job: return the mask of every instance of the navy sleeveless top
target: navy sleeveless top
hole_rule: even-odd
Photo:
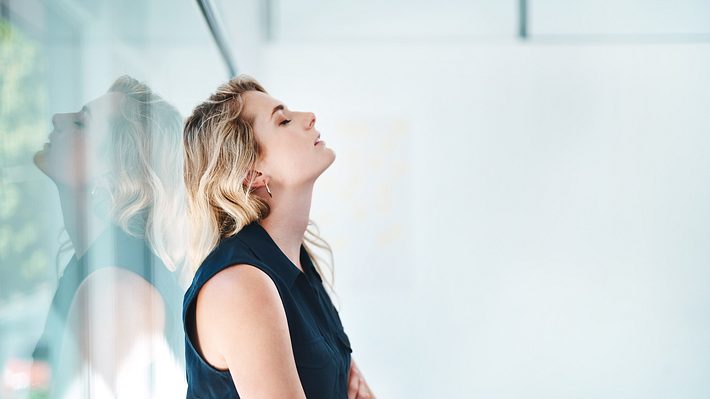
[[[194,345],[195,317],[195,300],[201,287],[212,277],[220,271],[235,264],[247,264],[255,266],[267,274],[276,285],[286,313],[293,353],[301,384],[308,399],[347,399],[347,384],[352,350],[337,311],[324,288],[320,277],[302,243],[300,250],[300,261],[304,271],[299,270],[280,249],[262,226],[256,220],[244,227],[234,236],[223,239],[201,264],[184,296],[183,307],[183,320],[185,331],[185,360],[188,386],[187,399],[225,398],[239,398],[238,389],[234,384],[230,371],[217,369],[206,362]]]

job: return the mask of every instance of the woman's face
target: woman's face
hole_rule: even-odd
[[[335,161],[335,152],[327,146],[323,140],[315,144],[321,134],[314,127],[316,118],[312,112],[298,112],[290,110],[287,106],[269,95],[258,91],[247,91],[242,95],[245,101],[244,112],[254,118],[253,127],[258,143],[263,151],[255,169],[270,178],[269,182],[287,186],[297,186],[314,182],[317,177]]]
[[[107,147],[111,129],[110,123],[116,115],[122,93],[108,93],[88,103],[79,112],[55,114],[52,118],[53,129],[49,136],[49,142],[45,144],[43,149],[34,154],[33,161],[38,168],[56,183],[75,188],[83,187],[108,170],[108,154]]]

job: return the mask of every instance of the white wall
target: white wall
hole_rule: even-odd
[[[702,36],[706,41],[710,34],[710,25],[707,21],[710,17],[710,3],[705,0],[577,0],[573,1],[557,0],[528,0],[532,35],[601,35],[621,37],[638,36],[650,36],[657,40],[669,39],[683,37],[689,38]]]
[[[272,45],[265,51],[264,69],[256,75],[274,95],[294,109],[315,111],[318,128],[338,158],[317,184],[312,215],[335,250],[336,288],[341,300],[341,316],[354,346],[353,355],[379,398],[704,398],[710,394],[709,312],[710,239],[710,112],[710,45],[550,45],[513,43],[496,45],[334,44]]]
[[[435,0],[390,0],[386,1],[370,0],[272,0],[274,35],[280,42],[322,41],[335,40],[351,41],[355,39],[380,41],[384,38],[403,40],[415,38],[419,40],[450,40],[460,37],[499,38],[512,36],[517,30],[518,0],[448,0],[444,2]]]

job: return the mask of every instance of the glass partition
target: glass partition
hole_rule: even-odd
[[[58,1],[3,1],[0,22],[0,327],[0,398],[87,397],[184,397],[185,388],[181,304],[187,278],[182,268],[184,197],[182,190],[182,121],[191,108],[229,75],[195,1],[100,1],[62,0]]]

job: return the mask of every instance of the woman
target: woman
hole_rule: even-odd
[[[305,243],[314,182],[333,163],[336,154],[319,137],[313,113],[293,111],[269,95],[259,83],[247,75],[240,75],[223,85],[187,119],[184,131],[185,176],[192,240],[188,253],[191,265],[198,267],[183,302],[188,398],[370,398],[374,397],[350,355],[352,350],[338,314],[324,288],[320,274]]]
[[[59,279],[42,336],[33,353],[33,359],[37,364],[48,363],[51,367],[50,397],[166,397],[184,393],[174,381],[182,381],[184,353],[180,308],[183,292],[176,277],[168,268],[176,271],[182,259],[180,234],[184,234],[177,222],[185,207],[181,168],[182,118],[175,108],[156,95],[146,85],[124,75],[115,81],[106,93],[88,103],[78,112],[55,114],[52,119],[53,131],[43,149],[34,155],[34,163],[57,187],[66,231],[74,253]]]

